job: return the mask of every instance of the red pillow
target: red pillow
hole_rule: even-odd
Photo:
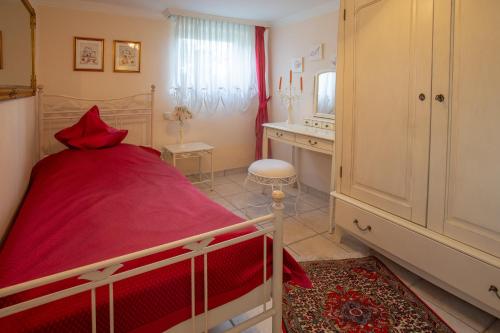
[[[98,106],[93,106],[88,112],[84,114],[76,124],[72,126],[62,130],[55,134],[55,138],[70,148],[81,149],[94,149],[110,147],[117,145],[127,136],[128,132],[127,130],[118,130],[107,125],[100,117]]]

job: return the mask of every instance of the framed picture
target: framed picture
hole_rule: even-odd
[[[0,70],[3,69],[3,45],[2,32],[0,29]]]
[[[141,42],[132,41],[128,41],[114,40],[114,72],[135,73],[140,73],[141,59]]]
[[[291,70],[295,73],[302,73],[304,68],[304,61],[303,57],[299,57],[297,58],[293,58],[291,61]]]
[[[79,37],[74,37],[74,71],[104,71],[104,39],[93,38]]]
[[[309,60],[314,61],[318,61],[323,59],[323,44],[318,44],[311,47],[311,48],[308,55]]]

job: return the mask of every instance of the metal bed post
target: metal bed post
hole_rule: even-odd
[[[283,270],[283,214],[284,206],[283,202],[285,195],[282,191],[278,190],[272,192],[273,203],[272,208],[275,217],[273,221],[274,227],[275,228],[273,238],[273,264],[272,287],[272,293],[273,307],[275,310],[273,317],[272,328],[272,332],[276,333],[281,332],[282,326],[282,316]]]

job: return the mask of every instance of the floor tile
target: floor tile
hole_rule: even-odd
[[[241,332],[242,333],[272,333],[272,319],[270,318],[260,323],[255,326]]]
[[[297,219],[306,226],[312,229],[318,233],[322,233],[328,231],[330,223],[330,219],[328,214],[319,210],[312,210],[312,211],[299,214]]]
[[[229,321],[224,322],[224,323],[217,326],[213,328],[208,330],[208,333],[222,333],[232,328],[233,326],[231,322]]]
[[[299,199],[296,206],[295,205],[295,197],[291,197],[285,198],[284,205],[285,203],[285,208],[284,213],[289,216],[294,216],[299,215],[302,213],[308,212],[314,210],[315,208],[307,203]]]
[[[298,193],[298,188],[293,186],[294,185],[289,185],[291,186],[286,186],[283,188],[286,196],[296,196]]]
[[[438,316],[454,330],[458,333],[477,333],[479,332],[475,330],[460,320],[450,314],[433,303],[427,301],[426,303]]]
[[[320,198],[320,197],[309,194],[305,193],[307,194],[301,194],[299,198],[314,208],[321,208],[328,207],[329,205],[329,200],[324,198]]]
[[[288,246],[285,247],[285,248],[288,253],[297,261],[300,261],[300,255],[293,250],[293,249]]]
[[[207,196],[210,197],[218,196],[218,194],[213,190],[212,190],[210,185],[205,183],[201,183],[203,184],[195,184],[194,186],[197,188]]]
[[[299,255],[302,261],[314,260],[327,259],[340,259],[349,257],[349,253],[344,250],[332,242],[321,236],[317,234],[317,236],[310,238],[304,240],[290,245],[289,247]]]
[[[235,326],[238,325],[243,322],[258,315],[263,312],[263,308],[262,305],[251,310],[232,319],[231,320],[231,321]]]
[[[365,257],[371,255],[371,249],[365,245],[361,242],[354,238],[349,236],[350,235],[345,236],[340,244],[338,244],[333,233],[325,232],[320,235],[333,242],[337,245],[349,253],[349,258],[354,258]]]
[[[227,176],[221,175],[214,177],[214,185],[218,185],[223,184],[233,183],[231,179]]]
[[[246,173],[237,173],[239,174],[230,175],[226,177],[228,178],[232,181],[239,184],[243,184],[244,183],[246,179],[248,174]]]
[[[248,220],[248,218],[245,213],[241,210],[237,209],[233,209],[232,211],[231,209],[231,212],[245,220]]]
[[[234,210],[238,208],[234,206],[229,202],[225,199],[219,196],[214,196],[209,198],[215,202],[229,210]]]
[[[246,192],[234,195],[228,196],[224,198],[237,208],[241,209],[249,206],[250,205],[261,205],[269,202],[269,198],[265,196],[251,192]]]
[[[270,205],[271,204],[259,207],[246,207],[242,208],[242,210],[246,215],[249,219],[253,219],[259,217],[273,213]]]
[[[284,230],[283,239],[286,245],[317,235],[312,229],[306,227],[295,219],[291,217],[284,219],[284,223],[283,226]]]
[[[498,319],[483,333],[500,333],[500,319]]]
[[[225,196],[237,194],[242,193],[246,191],[241,185],[234,183],[228,183],[226,184],[216,184],[214,188],[215,192],[224,197]]]
[[[408,286],[412,286],[422,279],[417,275],[408,270],[387,258],[377,253],[376,252],[376,257],[382,261],[390,270]]]
[[[477,331],[482,332],[492,324],[495,320],[493,316],[485,312],[462,300],[425,280],[421,279],[411,286],[415,293],[425,300],[430,302],[462,321]]]

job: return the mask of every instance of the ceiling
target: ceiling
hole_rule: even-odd
[[[161,12],[168,8],[172,8],[212,15],[222,16],[242,19],[271,22],[278,21],[282,19],[311,9],[312,8],[337,2],[337,0],[83,0],[86,2],[120,6],[139,9],[148,11]]]

